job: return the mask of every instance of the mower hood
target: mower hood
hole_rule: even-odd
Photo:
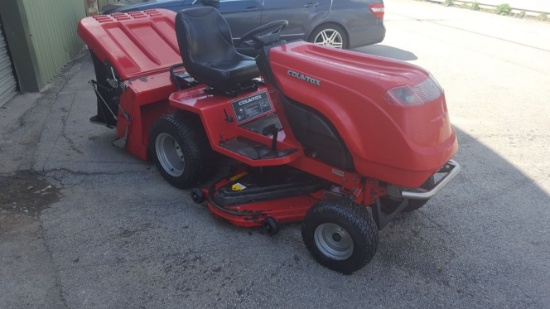
[[[272,48],[269,53],[270,65],[277,86],[287,98],[325,116],[336,129],[352,156],[356,171],[363,175],[369,175],[387,182],[409,187],[419,186],[449,160],[457,150],[456,135],[449,120],[444,92],[426,70],[412,64],[391,59],[320,46],[304,42],[296,42]]]

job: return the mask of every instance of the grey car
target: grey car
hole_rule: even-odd
[[[102,9],[102,14],[137,11],[158,8],[168,9],[177,12],[184,9],[196,6],[212,6],[218,9],[229,23],[235,43],[245,33],[260,26],[276,20],[286,20],[290,23],[283,31],[281,38],[288,41],[305,40],[317,44],[348,49],[381,42],[385,35],[385,29],[383,21],[384,13],[384,5],[383,0],[123,0],[120,4],[107,6]]]

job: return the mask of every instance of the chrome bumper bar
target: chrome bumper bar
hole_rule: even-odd
[[[445,186],[458,174],[460,170],[460,166],[457,162],[453,160],[449,160],[437,173],[446,173],[434,186],[432,189],[426,190],[420,188],[416,189],[403,189],[400,195],[404,198],[417,200],[428,199],[434,196]]]

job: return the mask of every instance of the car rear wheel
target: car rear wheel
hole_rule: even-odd
[[[326,24],[318,27],[314,30],[310,36],[308,41],[315,44],[320,45],[332,47],[340,49],[344,49],[348,47],[347,35],[345,31],[342,27],[335,24]]]

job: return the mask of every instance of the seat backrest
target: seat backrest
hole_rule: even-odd
[[[214,7],[199,7],[180,11],[176,17],[176,33],[183,62],[187,70],[194,78],[200,82],[207,83],[208,79],[208,73],[204,72],[203,67],[219,64],[235,58],[237,53],[233,44],[232,39],[231,31],[227,22]]]

